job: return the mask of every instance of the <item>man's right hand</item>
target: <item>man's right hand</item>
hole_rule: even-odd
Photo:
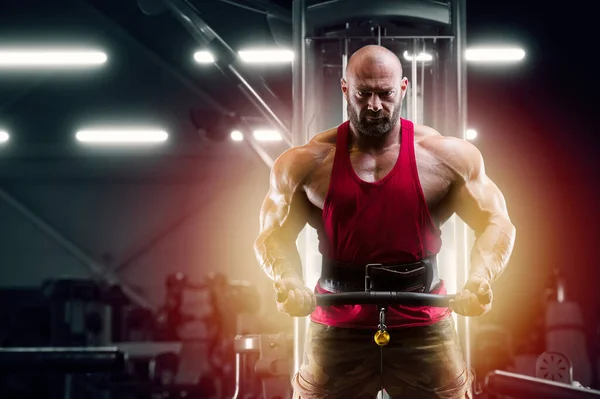
[[[301,278],[294,276],[289,276],[278,279],[274,284],[274,287],[277,293],[277,306],[279,310],[293,317],[302,317],[307,316],[315,310],[316,306],[316,297],[313,291],[309,289]]]

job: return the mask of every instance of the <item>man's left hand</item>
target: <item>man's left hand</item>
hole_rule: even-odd
[[[450,300],[449,304],[452,310],[458,314],[471,317],[474,316],[480,316],[490,311],[493,297],[490,283],[484,278],[476,276],[471,276],[468,280],[463,289],[463,290],[457,293],[454,299]]]

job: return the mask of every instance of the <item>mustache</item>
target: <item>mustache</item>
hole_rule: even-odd
[[[363,113],[362,117],[382,118],[388,118],[389,116],[384,113],[386,112],[381,111],[377,113],[369,112],[367,112]]]

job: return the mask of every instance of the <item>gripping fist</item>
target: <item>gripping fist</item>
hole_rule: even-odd
[[[279,311],[286,313],[293,317],[303,317],[312,313],[316,307],[316,298],[314,293],[310,289],[306,287],[302,279],[296,276],[282,277],[274,282],[274,287],[277,293],[277,306]]]
[[[449,304],[452,310],[458,314],[465,316],[480,316],[490,311],[493,297],[490,283],[484,278],[476,276],[471,276],[461,291],[456,295],[454,299],[450,300]]]

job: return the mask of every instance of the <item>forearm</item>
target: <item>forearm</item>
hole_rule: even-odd
[[[515,240],[516,230],[510,221],[504,218],[492,219],[486,226],[484,230],[477,236],[471,254],[471,268],[470,275],[482,277],[486,278],[489,282],[493,282],[504,270],[512,253]]]
[[[297,248],[295,242],[289,243],[283,240],[277,238],[272,235],[263,235],[256,240],[254,247],[257,258],[264,272],[273,280],[292,274],[296,275],[301,278],[303,276],[300,256]]]

